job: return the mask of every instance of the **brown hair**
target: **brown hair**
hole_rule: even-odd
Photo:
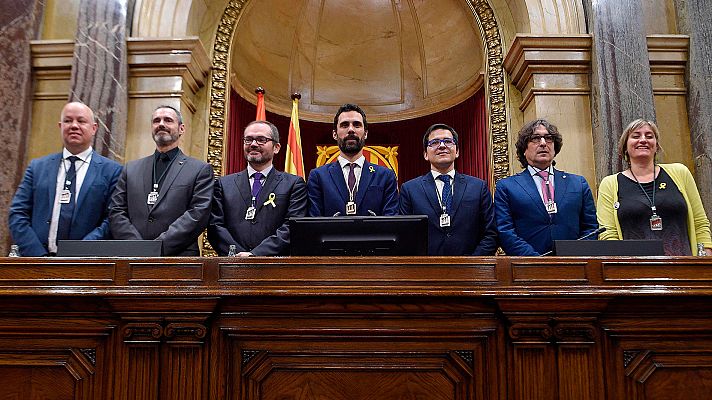
[[[522,168],[526,168],[528,164],[524,154],[530,140],[538,126],[544,126],[547,130],[548,134],[554,135],[554,146],[555,156],[559,153],[563,145],[563,139],[556,126],[543,119],[537,119],[526,124],[521,128],[518,134],[518,138],[515,144],[517,158],[521,164]]]

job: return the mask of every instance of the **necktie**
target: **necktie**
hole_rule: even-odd
[[[259,193],[262,188],[262,184],[261,180],[263,176],[260,172],[256,172],[253,176],[254,180],[252,187],[252,195],[255,199],[258,197]]]
[[[356,181],[355,172],[356,163],[350,163],[349,166],[348,184],[349,192],[353,192],[355,185]]]
[[[157,182],[155,183],[161,183],[157,181],[160,181],[163,177],[165,172],[170,164],[170,158],[168,154],[164,153],[160,153],[156,162],[156,175],[154,178]]]
[[[552,202],[554,202],[554,188],[550,183],[548,179],[550,175],[548,171],[543,170],[538,172],[538,174],[542,179],[541,188],[542,190],[543,200],[545,204]]]
[[[70,194],[69,202],[61,204],[58,222],[57,235],[58,240],[70,239],[71,224],[74,212],[75,206],[76,180],[76,171],[75,162],[80,159],[74,155],[67,158],[70,162],[70,166],[67,172],[66,172],[64,188],[69,190]]]
[[[450,183],[451,176],[443,174],[437,178],[444,182],[441,201],[445,213],[449,213],[451,209],[452,203],[452,189]]]

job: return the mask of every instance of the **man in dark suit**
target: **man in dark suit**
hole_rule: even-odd
[[[208,163],[186,156],[178,147],[178,142],[185,129],[180,111],[170,106],[160,106],[154,110],[152,117],[152,135],[156,145],[156,150],[153,155],[128,163],[121,176],[112,197],[112,204],[110,210],[110,225],[112,234],[115,238],[125,240],[161,240],[164,256],[199,256],[197,239],[208,223],[213,192],[213,171]]]
[[[428,255],[493,255],[497,248],[495,224],[491,193],[483,180],[455,171],[455,161],[459,155],[458,133],[451,127],[444,124],[435,124],[428,128],[423,138],[424,157],[430,164],[431,170],[423,176],[410,180],[402,185],[400,195],[400,213],[404,215],[428,215]]]
[[[307,212],[306,184],[301,177],[278,171],[273,168],[273,156],[281,150],[278,128],[268,121],[252,121],[245,129],[243,138],[244,154],[248,164],[247,168],[240,172],[222,177],[216,181],[210,223],[208,227],[208,238],[212,246],[220,256],[228,255],[230,245],[235,245],[236,256],[251,256],[288,255],[290,236],[288,221],[289,217],[305,217]]]
[[[536,120],[527,124],[520,130],[516,144],[517,157],[524,169],[521,173],[498,181],[495,193],[495,216],[501,246],[507,255],[534,256],[545,254],[553,249],[553,240],[574,240],[594,232],[598,227],[592,193],[585,179],[581,176],[554,169],[554,157],[560,152],[563,141],[557,127],[545,120]],[[597,239],[594,234],[590,239]]]
[[[11,235],[23,256],[37,256],[54,255],[57,250],[57,240],[69,239],[80,240],[98,240],[109,238],[108,208],[111,194],[121,172],[121,165],[94,152],[91,145],[98,127],[91,109],[80,102],[70,102],[63,107],[59,124],[64,148],[62,152],[50,155],[31,161],[13,199],[9,213],[9,224]]]
[[[309,216],[362,215],[396,215],[398,211],[398,202],[397,181],[394,173],[390,169],[367,162],[363,154],[363,149],[368,132],[368,126],[365,114],[361,108],[353,104],[345,104],[339,108],[334,118],[333,127],[333,137],[337,142],[340,152],[337,162],[328,164],[311,171],[307,184],[310,205]]]

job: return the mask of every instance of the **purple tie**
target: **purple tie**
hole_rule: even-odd
[[[554,202],[554,189],[548,180],[549,176],[549,172],[544,170],[538,172],[538,174],[542,179],[541,190],[542,188],[543,199],[544,203]]]
[[[263,176],[260,172],[256,172],[253,176],[254,180],[252,187],[252,197],[257,198],[259,193],[262,188],[262,184],[261,180]]]

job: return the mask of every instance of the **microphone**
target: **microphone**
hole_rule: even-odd
[[[332,215],[332,217],[336,217],[341,215],[341,213],[342,212],[338,211]]]
[[[575,240],[584,240],[592,236],[597,235],[607,230],[606,229],[605,227],[599,227],[599,228]]]
[[[584,240],[592,236],[597,235],[607,230],[606,229],[605,227],[600,227],[595,230],[576,239],[577,241]],[[540,257],[546,256],[551,254],[554,250],[553,249],[540,255]]]
[[[366,211],[370,214],[369,215],[373,216],[377,216],[377,214],[371,210],[369,209]]]

